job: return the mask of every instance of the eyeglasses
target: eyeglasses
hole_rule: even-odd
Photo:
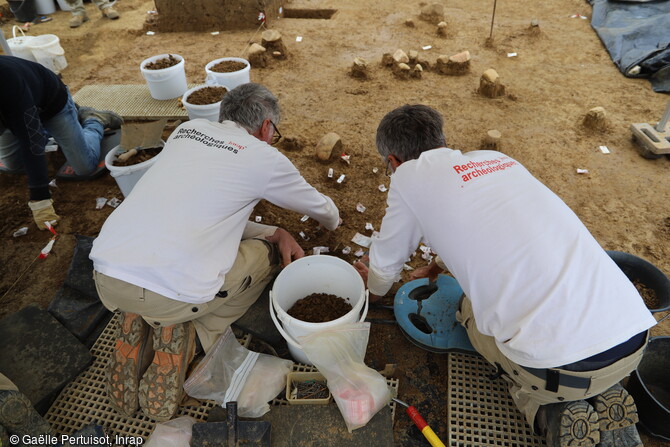
[[[271,141],[271,145],[275,145],[276,144],[281,140],[282,136],[275,123],[271,120],[270,119],[270,123],[273,125],[274,131],[273,136]]]

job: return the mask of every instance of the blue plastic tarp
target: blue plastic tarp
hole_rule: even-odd
[[[614,62],[623,74],[629,77],[648,77],[655,92],[670,92],[670,0],[638,1],[588,0],[593,6],[593,11],[591,24],[605,46]]]

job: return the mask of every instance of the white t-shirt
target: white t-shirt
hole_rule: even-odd
[[[186,122],[175,130],[152,166],[137,183],[131,193],[106,221],[94,243],[90,256],[97,271],[182,302],[201,303],[211,300],[224,284],[226,274],[234,263],[240,241],[246,238],[271,236],[277,228],[247,221],[259,199],[265,199],[278,206],[308,215],[330,230],[334,230],[339,224],[339,212],[332,200],[309,185],[290,161],[276,149],[252,136],[243,128],[230,121],[219,123],[198,119]]]
[[[494,337],[501,352],[519,365],[538,368],[557,367],[584,359],[604,351],[651,327],[656,323],[636,289],[565,203],[535,178],[518,162],[496,151],[473,151],[465,154],[445,147],[424,152],[418,159],[404,162],[392,176],[387,208],[378,239],[373,240],[370,252],[370,270],[368,284],[371,293],[384,295],[399,277],[403,264],[422,239],[437,253],[471,300],[478,330],[483,334]]]

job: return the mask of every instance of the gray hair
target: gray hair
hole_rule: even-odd
[[[219,121],[229,120],[235,122],[252,134],[260,129],[265,119],[270,119],[273,123],[278,124],[280,119],[280,110],[277,98],[265,87],[259,84],[253,83],[245,83],[229,91],[223,96],[220,108]]]
[[[393,155],[403,162],[409,160],[418,158],[422,152],[432,149],[446,146],[446,140],[443,130],[443,120],[439,112],[425,105],[404,105],[388,113],[381,121],[377,129],[376,138],[377,150],[385,160],[389,155]]]

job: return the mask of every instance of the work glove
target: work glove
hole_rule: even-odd
[[[59,218],[53,207],[53,199],[47,199],[39,201],[29,201],[28,205],[32,211],[34,220],[40,230],[44,230],[47,229],[45,222],[48,221],[54,226]]]

